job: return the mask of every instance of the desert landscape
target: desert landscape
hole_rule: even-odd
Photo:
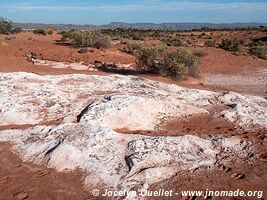
[[[104,27],[85,30],[77,29],[58,30],[53,25],[28,29],[25,24],[16,24],[3,18],[0,21],[0,172],[0,199],[65,199],[198,199],[267,199],[267,26],[261,26],[228,28],[206,27],[188,30],[163,29],[153,28]],[[207,191],[238,191],[245,191],[243,196],[234,195],[226,196],[211,194],[205,195]],[[163,191],[161,190],[177,193],[173,195],[146,194],[142,196],[135,193],[142,191]],[[195,193],[185,194],[181,191],[205,191],[201,194]],[[105,191],[110,191],[111,196],[105,196]],[[123,195],[117,195],[116,191],[123,191]]]

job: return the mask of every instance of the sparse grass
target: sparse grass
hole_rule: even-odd
[[[254,46],[256,47],[252,47],[250,50],[251,54],[252,54],[260,58],[267,60],[267,46]]]
[[[0,46],[7,46],[8,44],[4,42],[0,42]]]
[[[9,36],[5,37],[5,40],[15,40],[16,38],[16,36]]]

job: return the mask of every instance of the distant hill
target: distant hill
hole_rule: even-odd
[[[143,29],[148,29],[169,30],[189,30],[207,28],[222,29],[226,29],[243,28],[252,27],[267,26],[267,23],[222,23],[218,24],[208,23],[162,23],[158,24],[154,23],[134,23],[116,22],[112,22],[112,23],[105,25],[92,25],[90,24],[86,25],[64,24],[51,24],[29,23],[16,23],[17,26],[23,29],[28,29],[49,28],[54,28],[59,30],[80,29],[86,30],[89,29],[97,29],[95,28],[104,29],[124,28]]]

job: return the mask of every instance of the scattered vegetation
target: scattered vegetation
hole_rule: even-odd
[[[174,38],[165,38],[162,40],[165,44],[166,43],[167,46],[183,46],[184,43],[183,42],[180,38],[176,37]]]
[[[5,40],[15,40],[16,38],[16,36],[9,36],[5,37]]]
[[[146,47],[145,45],[139,44],[131,44],[127,46],[128,51],[137,57],[138,61],[137,65],[141,69],[155,73],[175,79],[181,79],[185,75],[197,76],[198,58],[191,51],[180,49],[176,51],[169,51],[163,47]]]
[[[179,49],[175,52],[165,52],[163,58],[163,60],[157,65],[158,71],[160,75],[170,77],[174,79],[179,79],[185,75],[196,76],[197,76],[197,71],[198,61],[196,57],[190,51],[181,49]]]
[[[238,52],[242,51],[241,50],[241,45],[240,41],[227,39],[223,39],[221,45],[220,43],[219,47],[227,51]]]
[[[13,22],[9,20],[2,18],[0,18],[0,34],[6,34],[4,35],[15,34],[21,32],[21,29],[15,26]]]
[[[54,31],[53,29],[49,29],[48,31],[47,29],[47,34],[50,35],[51,35],[55,32]]]
[[[61,36],[61,40],[59,41],[63,42],[66,42],[72,39],[72,37],[73,33],[77,30],[74,29],[72,29],[68,31],[62,31],[60,32]]]
[[[32,32],[39,35],[43,35],[46,36],[47,34],[46,30],[44,29],[37,29]]]
[[[126,46],[124,50],[126,53],[129,53],[134,55],[137,56],[138,52],[143,50],[144,48],[144,44],[142,43],[132,43],[128,41],[125,42]]]
[[[267,60],[267,46],[255,46],[250,49],[251,54],[252,54],[260,58]]]
[[[66,41],[71,40],[76,47],[81,47],[79,48],[85,47],[102,48],[108,48],[111,46],[111,42],[109,38],[105,36],[98,30],[85,31],[77,30],[72,30],[65,32],[61,32],[62,36],[61,41]]]
[[[7,46],[8,44],[4,42],[0,42],[0,46]]]
[[[216,45],[214,40],[207,40],[206,42],[205,40],[204,46],[207,47],[215,47]]]

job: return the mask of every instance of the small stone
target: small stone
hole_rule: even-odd
[[[52,172],[50,171],[41,171],[36,174],[32,176],[34,177],[32,178],[37,179],[43,177],[50,174]]]
[[[24,200],[22,199],[27,199],[28,198],[28,194],[24,192],[22,192],[16,195],[17,199]]]
[[[7,176],[2,176],[4,177],[0,177],[0,183],[7,183],[8,182],[10,178]]]
[[[260,152],[262,153],[257,153],[256,156],[257,158],[266,159],[267,159],[267,152]]]
[[[17,168],[21,167],[23,165],[21,164],[15,164],[14,167]]]
[[[230,176],[233,178],[237,179],[241,179],[245,177],[245,175],[244,174],[240,174],[240,173],[235,172]]]
[[[231,171],[231,168],[230,168],[226,166],[222,165],[220,168],[220,170],[227,172]]]

